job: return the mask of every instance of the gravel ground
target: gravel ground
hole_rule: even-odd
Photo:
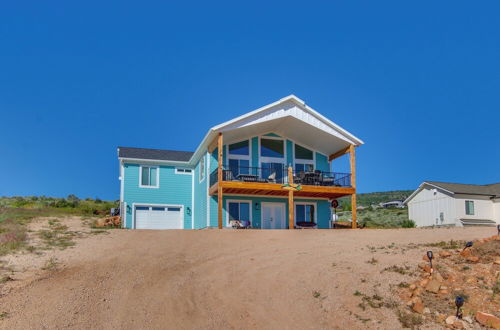
[[[406,307],[395,294],[395,286],[404,281],[411,281],[423,254],[428,248],[419,244],[455,239],[469,240],[491,236],[495,228],[480,228],[372,230],[298,230],[292,231],[232,230],[168,231],[110,230],[108,234],[88,235],[77,239],[76,247],[50,252],[59,262],[56,270],[35,270],[21,265],[24,256],[9,259],[19,272],[13,277],[19,279],[5,283],[0,298],[0,329],[44,329],[48,328],[115,329],[322,329],[342,328],[355,329],[394,329],[401,328],[396,312]],[[360,307],[363,298],[377,295],[385,305],[380,308]],[[383,270],[394,265],[410,267],[410,275]],[[29,258],[48,258],[34,255]]]

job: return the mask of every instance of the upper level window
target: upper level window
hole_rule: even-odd
[[[176,168],[175,171],[176,174],[191,174],[192,172],[192,170],[187,168]]]
[[[231,144],[228,147],[228,161],[229,169],[231,170],[233,178],[237,178],[238,175],[243,174],[248,174],[250,170],[250,155],[249,140],[245,140],[237,143]]]
[[[245,141],[244,141],[232,144],[229,145],[229,154],[232,155],[242,155],[249,156],[249,141],[247,140]]]
[[[309,160],[313,160],[313,153],[312,151],[297,144],[295,144],[295,157],[296,159]]]
[[[474,215],[474,201],[465,201],[465,205],[466,215]]]
[[[265,157],[280,158],[284,158],[284,142],[283,140],[273,139],[262,138],[261,141],[261,148],[260,152],[261,156]]]
[[[205,176],[205,156],[202,156],[201,160],[200,158],[199,175],[199,180],[200,182],[204,180]]]
[[[303,172],[313,172],[314,170],[314,165],[312,164],[308,164],[296,163],[295,166],[295,171],[296,173]]]
[[[141,166],[140,169],[141,176],[140,181],[140,186],[143,187],[147,187],[156,188],[158,187],[159,175],[159,170],[157,166]]]

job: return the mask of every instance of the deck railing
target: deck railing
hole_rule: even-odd
[[[281,184],[288,183],[288,168],[280,164],[272,164],[272,166],[266,167],[251,167],[233,166],[223,165],[223,181],[257,182],[260,183],[274,183]],[[316,170],[311,172],[303,171],[298,171],[292,170],[294,183],[304,185],[326,186],[339,187],[351,187],[351,173],[328,172]],[[216,168],[210,175],[210,187],[218,182],[218,173]]]

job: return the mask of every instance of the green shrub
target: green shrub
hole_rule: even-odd
[[[401,223],[401,227],[404,228],[415,228],[416,226],[416,225],[415,221],[414,221],[410,219],[404,219]]]

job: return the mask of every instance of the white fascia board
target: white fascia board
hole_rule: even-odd
[[[424,181],[403,203],[405,205],[412,199],[421,191],[422,191],[424,186],[427,185],[435,188],[446,192],[452,195],[455,195],[455,193],[445,189],[441,187]]]
[[[190,168],[192,167],[190,163],[191,162],[178,161],[156,160],[152,159],[148,159],[128,158],[120,157],[119,160],[123,162],[123,163],[128,162],[136,164],[153,164],[157,165],[176,166],[180,166]]]
[[[192,167],[203,153],[205,148],[208,147],[208,143],[213,139],[217,132],[222,131],[227,127],[247,118],[288,101],[291,101],[308,112],[319,120],[323,122],[338,132],[357,146],[364,144],[363,141],[319,113],[310,107],[302,100],[295,95],[291,94],[291,95],[247,113],[243,115],[215,126],[210,129],[209,130],[193,155],[190,160]]]

